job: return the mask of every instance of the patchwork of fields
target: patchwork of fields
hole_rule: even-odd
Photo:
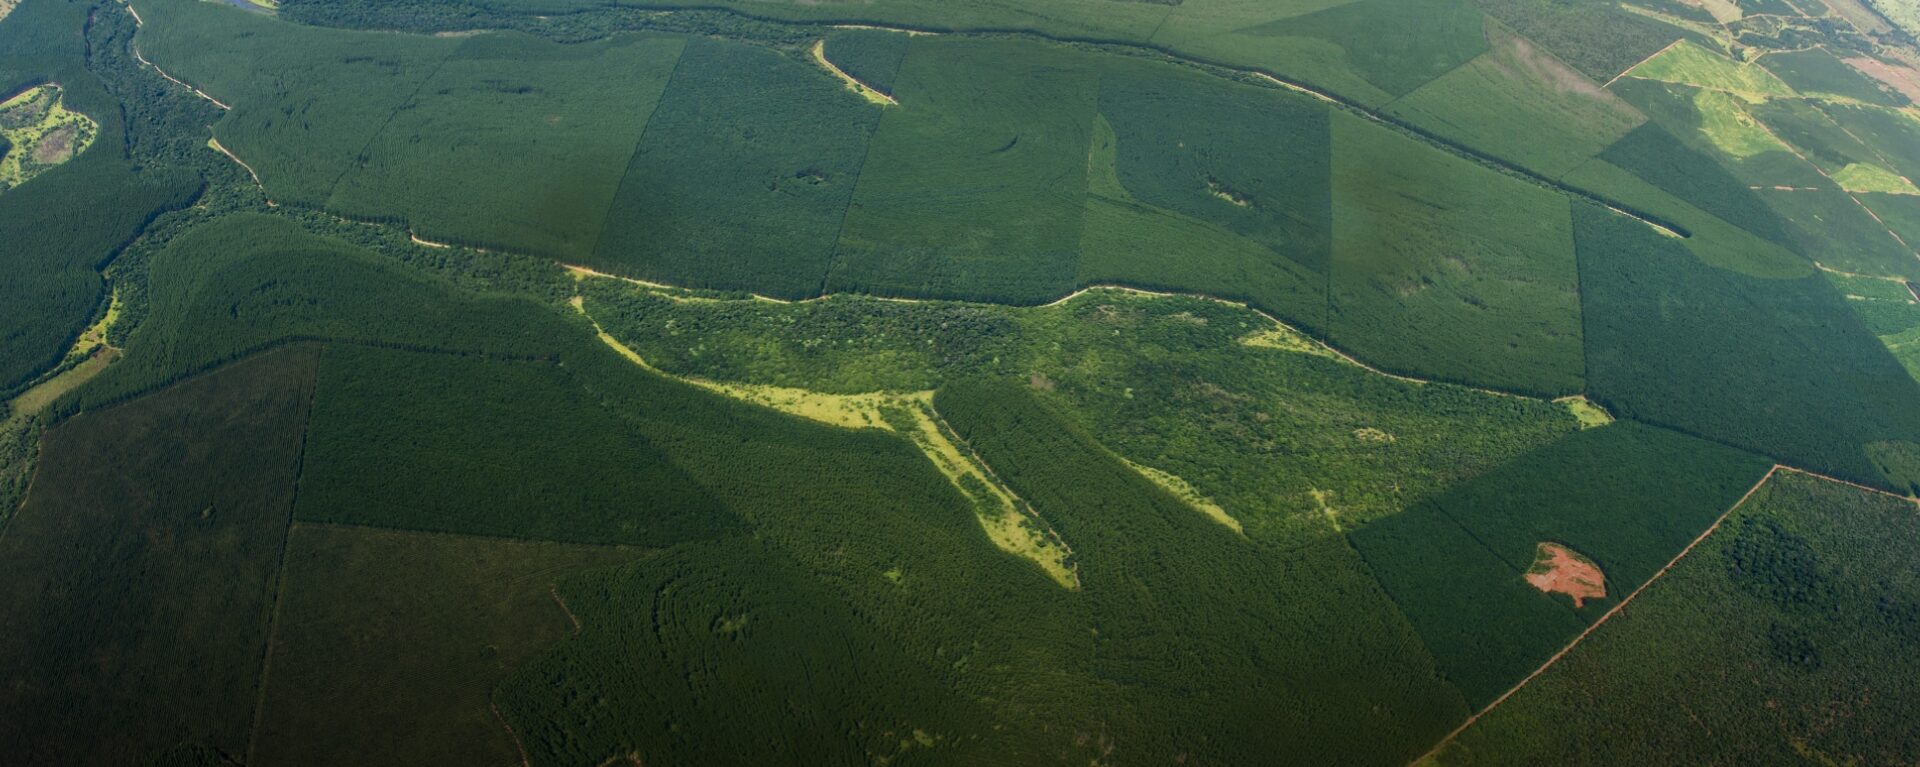
[[[1853,4],[1663,0],[710,0],[296,0],[245,7],[199,0],[0,0],[0,738],[20,764],[1323,764],[1912,763],[1919,604],[1911,549],[1920,461],[1920,111],[1897,86],[1920,50]]]

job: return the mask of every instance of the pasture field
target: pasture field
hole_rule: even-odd
[[[1920,628],[1920,593],[1910,541],[1920,520],[1911,503],[1790,472],[1778,473],[1673,570],[1553,667],[1446,747],[1431,765],[1540,763],[1605,764],[1677,760],[1692,763],[1904,763],[1920,755],[1905,721],[1919,694],[1910,646]]]
[[[399,217],[423,238],[581,260],[591,255],[626,165],[681,53],[680,38],[623,36],[593,43],[563,45],[516,32],[471,36],[448,55],[357,154],[326,198],[326,208],[357,218]]]
[[[287,349],[253,359],[125,405],[76,417],[47,432],[37,476],[24,505],[0,538],[0,613],[10,630],[0,634],[0,708],[0,737],[11,746],[9,759],[23,764],[138,763],[182,750],[241,754],[246,748],[283,539],[288,524],[302,428],[313,380],[315,355],[311,349]]]
[[[1345,114],[1334,120],[1334,245],[1329,336],[1336,344],[1390,369],[1433,378],[1557,396],[1581,389],[1580,304],[1566,197],[1454,157],[1434,152],[1421,143]],[[1422,331],[1433,327],[1450,328],[1444,335]]]
[[[464,764],[514,764],[520,759],[515,738],[493,712],[494,688],[512,673],[576,631],[567,609],[553,594],[555,581],[579,572],[619,565],[646,557],[646,550],[421,533],[295,522],[289,533],[272,647],[267,652],[259,717],[250,763],[266,765],[340,764],[403,765],[448,761]]]
[[[765,48],[733,42],[692,39],[675,70],[673,80],[632,156],[591,261],[607,269],[698,287],[750,290],[783,297],[803,297],[821,292],[849,202],[861,184],[870,139],[881,112],[809,62]]]
[[[1087,155],[1095,105],[1093,60],[1088,55],[1025,41],[928,37],[914,40],[900,69],[895,95],[903,108],[884,110],[840,230],[839,244],[825,282],[825,290],[1041,304],[1072,290],[1087,187]]]
[[[1896,107],[1906,104],[1906,100],[1847,64],[1825,48],[1812,48],[1804,50],[1775,52],[1759,58],[1758,63],[1799,93],[1816,98],[1853,101]]]
[[[1774,136],[1749,110],[1749,105],[1739,96],[1682,84],[1623,78],[1608,89],[1637,106],[1675,138],[1695,150],[1716,159],[1733,176],[1750,187],[1832,188],[1833,184],[1815,167],[1794,154],[1795,150]]]
[[[1684,84],[1735,94],[1753,103],[1775,97],[1795,97],[1797,93],[1771,71],[1756,64],[1734,61],[1688,40],[1683,40],[1632,68],[1626,76]]]
[[[326,351],[314,400],[297,516],[301,520],[585,543],[661,546],[727,532],[737,522],[664,453],[605,408],[553,363],[498,361],[452,355],[337,346]]]
[[[1920,430],[1915,411],[1901,404],[1920,394],[1919,386],[1855,316],[1846,299],[1822,278],[1758,279],[1712,268],[1692,258],[1672,240],[1596,209],[1577,205],[1574,219],[1583,293],[1589,395],[1618,416],[1666,426],[1868,485],[1883,486],[1888,482],[1861,452],[1864,444],[1890,439],[1911,440]]]
[[[1392,102],[1390,113],[1475,149],[1556,178],[1601,151],[1646,120],[1642,114],[1536,44],[1501,27],[1490,25],[1487,34],[1491,42],[1489,51]]]

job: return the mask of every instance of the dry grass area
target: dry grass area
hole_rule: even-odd
[[[1146,478],[1165,489],[1185,503],[1214,521],[1240,534],[1244,534],[1241,523],[1220,506],[1182,478],[1174,474],[1128,460],[1122,457],[1122,461]]]

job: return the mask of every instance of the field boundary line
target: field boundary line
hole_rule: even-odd
[[[300,486],[302,482],[313,411],[319,385],[320,368],[324,361],[321,349],[312,352],[312,376],[307,383],[308,388],[305,406],[301,419],[299,439],[294,460],[292,483],[286,510],[287,522],[282,538],[282,544],[273,573],[272,603],[269,609],[267,633],[263,644],[261,664],[256,680],[256,698],[248,731],[245,764],[257,764],[255,754],[266,701],[272,659],[276,642],[287,583],[286,570],[292,535],[297,522],[295,515]]]
[[[1410,762],[1409,766],[1423,763],[1437,755],[1441,750],[1480,719],[1501,705],[1575,649],[1586,638],[1621,612],[1638,596],[1661,578],[1717,530],[1727,517],[1742,506],[1781,470],[1801,471],[1777,462],[1734,503],[1725,510],[1702,532],[1661,568],[1541,665],[1500,696],[1448,733],[1428,751]]]
[[[1624,69],[1611,78],[1601,86],[1603,89],[1609,87],[1615,82],[1625,76],[1630,72],[1654,58],[1664,53],[1683,42],[1687,38],[1683,36],[1674,40],[1659,50]]]

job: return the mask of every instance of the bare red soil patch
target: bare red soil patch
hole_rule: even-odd
[[[1582,607],[1585,600],[1606,597],[1604,574],[1591,560],[1561,544],[1540,542],[1535,560],[1525,577],[1530,584],[1545,593],[1562,593],[1571,597],[1576,608]]]

